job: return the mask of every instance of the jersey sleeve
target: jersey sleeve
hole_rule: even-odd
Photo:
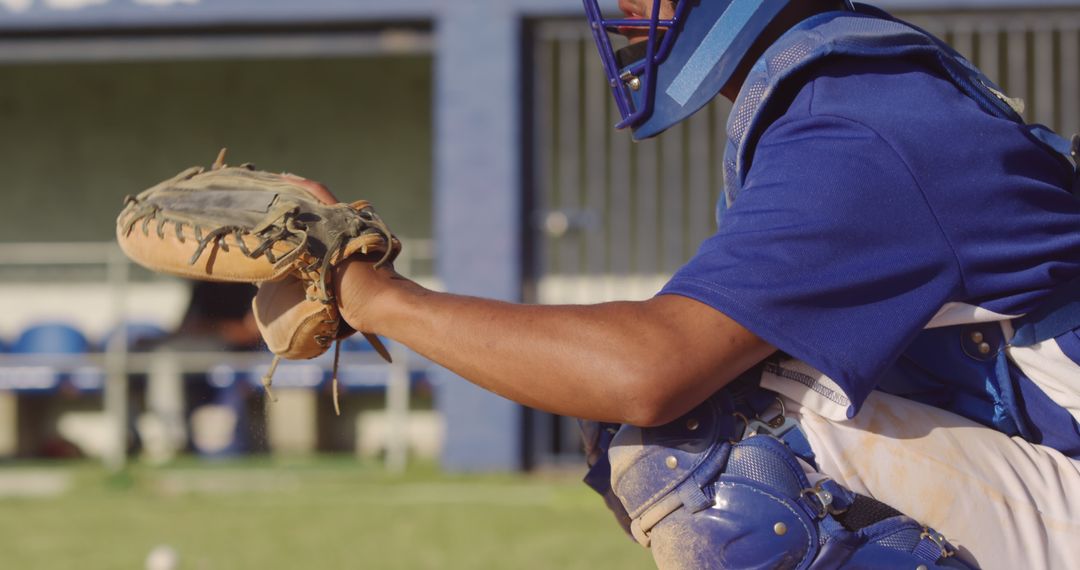
[[[746,181],[733,205],[723,214],[717,233],[706,241],[692,259],[673,276],[660,293],[691,297],[719,310],[782,351],[813,366],[837,382],[853,403],[848,416],[853,416],[882,373],[947,300],[962,287],[959,265],[933,210],[900,156],[870,128],[843,117],[806,115],[779,119],[761,137]]]

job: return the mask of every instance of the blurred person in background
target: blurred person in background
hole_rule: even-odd
[[[251,284],[191,281],[191,296],[184,314],[176,329],[167,336],[149,341],[138,349],[157,353],[147,380],[145,395],[146,412],[138,419],[138,432],[142,441],[143,453],[152,461],[161,463],[171,459],[181,450],[205,451],[199,441],[207,439],[217,442],[211,447],[223,449],[235,444],[247,434],[243,401],[220,405],[221,390],[210,385],[206,373],[193,374],[183,373],[180,364],[185,352],[215,353],[260,350],[262,343],[250,304],[256,290]],[[244,394],[229,394],[242,400]]]
[[[838,1],[620,0],[623,19],[605,20],[595,0],[584,2],[622,120],[638,139],[657,135],[720,95],[733,101],[718,231],[652,300],[581,306],[527,306],[432,291],[358,258],[335,276],[343,316],[353,328],[390,337],[488,390],[534,408],[585,419],[590,483],[603,494],[620,521],[663,568],[1074,568],[1080,566],[1080,335],[1080,207],[1075,166],[1066,142],[1044,128],[1025,125],[1013,100],[941,42],[875,9]],[[608,32],[629,37],[628,47],[615,50]],[[334,199],[313,183],[313,192]]]
[[[249,284],[192,281],[190,300],[179,325],[168,337],[157,341],[159,345],[180,350],[231,351],[247,351],[256,349],[262,344],[251,307],[251,301],[255,293],[255,287]]]

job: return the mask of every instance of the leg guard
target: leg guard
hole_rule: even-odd
[[[641,429],[624,425],[613,438],[608,452],[611,466],[611,487],[625,508],[634,538],[651,549],[660,569],[736,568],[845,569],[895,569],[972,568],[954,557],[954,549],[943,536],[875,500],[855,494],[826,478],[812,485],[789,446],[771,435],[755,435],[742,439],[746,412],[737,413],[735,401],[725,390],[679,420],[661,427]]]

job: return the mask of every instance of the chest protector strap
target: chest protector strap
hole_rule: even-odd
[[[1073,194],[1080,194],[1080,171],[1077,162],[1080,155],[1080,135],[1070,142],[1043,125],[1027,125],[1021,116],[1022,103],[1003,94],[1003,90],[949,46],[912,25],[896,20],[884,12],[864,5],[856,5],[857,12],[828,12],[808,19],[793,28],[771,46],[752,68],[729,116],[727,126],[728,143],[725,152],[725,206],[730,206],[745,183],[756,145],[761,135],[775,117],[772,107],[785,86],[807,68],[829,57],[890,58],[917,58],[928,63],[989,114],[1025,125],[1034,140],[1059,157],[1074,173]]]

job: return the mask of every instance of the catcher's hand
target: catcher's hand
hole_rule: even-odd
[[[296,176],[257,171],[251,165],[225,166],[223,150],[210,170],[195,166],[126,200],[126,204],[117,221],[117,236],[120,246],[130,258],[149,269],[199,280],[253,282],[261,285],[252,305],[258,325],[269,348],[280,358],[312,358],[324,353],[333,341],[355,332],[341,321],[331,283],[333,267],[357,253],[383,264],[392,262],[402,246],[366,201],[328,205],[329,193],[312,183]],[[385,358],[390,358],[376,337],[365,335]]]

